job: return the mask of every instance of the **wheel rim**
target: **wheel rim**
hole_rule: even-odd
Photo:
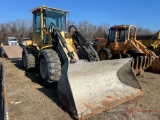
[[[23,65],[26,69],[26,65],[27,63],[26,64],[27,59],[26,61],[26,56],[23,52],[23,59],[22,57],[23,63]]]
[[[100,57],[101,60],[106,60],[107,58],[107,56],[105,52],[101,52]]]
[[[43,59],[41,59],[40,62],[40,72],[42,79],[45,79],[47,75],[47,65],[45,60]]]

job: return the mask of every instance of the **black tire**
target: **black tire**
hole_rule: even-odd
[[[51,87],[53,84],[53,83],[57,82],[60,78],[61,74],[61,63],[59,58],[57,54],[54,50],[50,49],[45,49],[47,50],[44,50],[40,52],[39,63],[39,73],[42,80],[43,85],[47,87]]]
[[[0,57],[4,58],[5,56],[5,54],[1,48],[0,50]]]
[[[124,52],[121,56],[123,57],[121,58],[130,58],[130,55],[125,53]]]
[[[107,48],[102,48],[99,52],[99,54],[98,54],[100,58],[100,60],[109,60],[112,56],[112,55],[111,51]]]
[[[132,57],[141,56],[145,56],[145,54],[144,53],[140,53],[139,51],[135,49],[132,49],[125,52],[125,53],[130,55]]]
[[[35,57],[30,53],[29,55],[26,50],[23,50],[22,55],[22,65],[25,70],[25,71],[29,71],[30,69],[35,67]]]
[[[5,56],[5,54],[1,52],[0,55],[3,59]]]

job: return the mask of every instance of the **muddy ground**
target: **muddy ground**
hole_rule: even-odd
[[[0,58],[0,62],[4,62],[6,81],[9,110],[9,116],[10,120],[73,120],[73,119],[63,106],[61,104],[58,98],[56,86],[56,84],[54,88],[50,89],[45,88],[41,85],[39,76],[35,70],[31,72],[26,73],[22,68],[21,61],[11,62],[11,61]],[[160,75],[148,72],[145,72],[143,76],[138,76],[137,78],[141,86],[144,91],[144,94],[140,97],[134,99],[115,107],[105,111],[92,117],[88,118],[88,120],[160,120]]]

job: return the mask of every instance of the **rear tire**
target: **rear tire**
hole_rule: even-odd
[[[1,52],[0,54],[3,59],[5,57],[4,53]]]
[[[51,87],[52,86],[54,82],[56,82],[60,79],[61,73],[61,63],[59,58],[56,52],[51,49],[47,49],[45,50],[44,50],[40,52],[39,63],[39,73],[41,78],[44,85],[44,86],[49,87]]]
[[[30,69],[35,67],[35,58],[32,54],[28,54],[27,51],[23,50],[22,55],[22,65],[25,70],[25,71],[29,71]]]
[[[110,50],[106,48],[102,48],[99,52],[100,61],[101,60],[109,60],[112,56],[112,54]]]
[[[4,58],[5,56],[5,54],[1,48],[0,50],[0,57]]]

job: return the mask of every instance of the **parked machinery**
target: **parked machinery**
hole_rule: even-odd
[[[94,41],[93,46],[94,48],[98,53],[101,60],[112,59],[122,58],[126,58],[133,57],[133,60],[131,65],[133,69],[135,74],[139,74],[143,72],[143,70],[144,70],[150,67],[152,71],[156,72],[160,71],[160,62],[158,58],[159,57],[155,55],[155,53],[150,50],[140,42],[141,41],[136,40],[136,26],[132,25],[117,25],[119,26],[114,26],[110,27],[108,37],[108,39],[102,38],[98,38]]]
[[[145,35],[139,35],[135,36],[137,37],[137,41],[138,40],[150,50],[152,50],[156,55],[160,55],[160,30],[155,33],[157,34]]]
[[[0,46],[0,57],[4,58],[4,57],[11,60],[17,60],[21,59],[22,50],[19,45],[18,42],[17,38],[15,37],[7,37],[7,39],[3,41],[0,42],[2,42]]]
[[[107,109],[122,103],[139,95],[144,94],[132,70],[130,65],[131,59],[114,60],[106,61],[99,61],[99,57],[91,45],[88,43],[86,41],[77,30],[75,26],[69,26],[69,32],[66,31],[66,16],[68,13],[68,11],[48,7],[44,6],[41,6],[32,10],[33,18],[33,33],[32,40],[27,40],[26,44],[23,48],[22,59],[22,63],[26,71],[34,67],[38,68],[41,79],[46,86],[51,87],[54,82],[58,82],[57,87],[58,91],[58,95],[61,102],[72,114],[76,119],[87,118],[93,115],[101,112]]]

